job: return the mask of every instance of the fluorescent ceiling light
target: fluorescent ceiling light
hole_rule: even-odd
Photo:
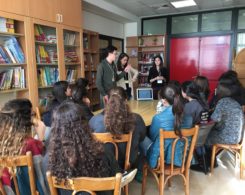
[[[194,0],[185,0],[181,1],[175,1],[170,3],[176,8],[188,7],[192,6],[196,6],[197,5]]]

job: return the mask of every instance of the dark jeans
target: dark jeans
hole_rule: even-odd
[[[131,92],[131,87],[130,89],[128,82],[126,85],[126,90],[125,90],[129,101],[132,97]]]

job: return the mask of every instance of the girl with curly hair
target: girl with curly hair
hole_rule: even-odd
[[[140,143],[145,139],[146,133],[146,129],[145,124],[141,116],[135,113],[131,112],[128,104],[127,103],[127,95],[125,91],[122,87],[113,87],[109,92],[109,100],[105,108],[104,112],[101,113],[91,118],[89,122],[90,126],[94,132],[99,133],[109,132],[116,137],[120,137],[121,134],[125,134],[132,131],[133,133],[131,146],[130,157],[130,161],[131,167],[137,167],[137,163]],[[126,149],[125,144],[121,145],[119,144],[119,150],[120,155],[118,160],[120,167],[124,167]]]
[[[42,141],[44,140],[45,132],[46,128],[43,122],[36,120],[38,119],[33,120],[32,115],[32,106],[31,102],[27,99],[15,99],[11,100],[4,105],[0,112],[0,156],[8,156],[25,155],[28,150],[32,152],[36,178],[36,183],[39,194],[49,194],[43,178],[44,172],[43,174],[41,166],[38,162],[42,161],[43,145]],[[18,168],[17,175],[18,182],[19,186],[20,194],[31,194],[29,183],[28,171],[27,167]],[[0,169],[2,169],[2,174],[1,178],[6,190],[11,191],[11,181],[9,175],[8,170],[0,165]],[[34,127],[38,136],[39,140],[32,138],[32,127]]]
[[[57,109],[54,113],[53,118],[48,152],[49,156],[48,165],[48,169],[52,172],[50,173],[58,178],[58,183],[61,179],[85,176],[90,177],[103,177],[114,176],[120,170],[116,161],[114,157],[110,152],[105,150],[102,144],[94,139],[92,135],[83,112],[80,106],[72,102],[63,102]],[[65,190],[61,190],[61,194],[65,193],[70,193]]]

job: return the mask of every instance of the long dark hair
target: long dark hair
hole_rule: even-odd
[[[163,60],[161,56],[160,55],[156,55],[153,59],[153,68],[157,69],[156,68],[155,59],[159,58],[161,63],[160,64],[160,69],[163,68]]]
[[[184,93],[186,93],[187,96],[197,100],[201,106],[205,109],[208,109],[208,105],[204,102],[200,95],[198,86],[192,81],[185,81],[182,85],[182,89]]]
[[[131,112],[126,100],[127,100],[127,95],[125,91],[122,87],[115,87],[110,90],[109,91],[109,100],[106,106],[105,111],[105,118],[104,116],[105,125],[106,129],[114,135],[118,135],[127,133],[134,130],[135,126],[135,118],[132,112]]]
[[[0,112],[0,155],[19,155],[23,146],[23,144],[25,140],[28,136],[31,136],[32,124],[31,120],[32,106],[30,100],[26,99],[15,99],[7,102],[3,107]]]
[[[183,117],[183,112],[184,108],[183,103],[178,92],[176,87],[172,84],[168,84],[163,88],[161,89],[159,94],[161,99],[166,99],[169,104],[172,105],[172,111],[174,115],[175,118],[174,123],[174,130],[176,135],[182,136],[181,133],[181,125]]]
[[[194,81],[196,85],[197,85],[199,89],[199,93],[203,93],[205,95],[205,99],[207,102],[210,93],[209,84],[209,83],[208,79],[204,76],[197,76]]]
[[[121,61],[124,57],[128,57],[127,58],[129,61],[129,56],[125,53],[121,53],[118,58],[117,65],[118,72],[119,71],[123,71],[126,66],[127,66],[128,62],[123,66],[125,67],[122,67]]]
[[[104,152],[103,145],[95,140],[92,135],[88,125],[85,117],[79,105],[69,101],[65,101],[60,105],[54,113],[51,131],[49,149],[49,169],[53,175],[60,179],[82,176],[97,177],[103,177],[107,176],[109,168],[103,161]]]
[[[72,88],[72,99],[75,103],[82,104],[83,104],[83,98],[87,96],[87,91],[85,87],[80,87],[76,85]]]

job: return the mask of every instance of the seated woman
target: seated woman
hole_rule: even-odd
[[[87,93],[86,89],[84,87],[80,87],[76,85],[72,88],[72,99],[73,101],[81,106],[82,110],[84,113],[84,115],[88,122],[93,116],[94,116],[90,109],[88,105],[88,102],[86,101],[84,101],[84,97],[86,97]]]
[[[97,133],[109,132],[116,136],[127,133],[133,131],[132,141],[131,148],[130,157],[130,161],[131,167],[137,167],[137,163],[139,150],[139,144],[144,140],[146,133],[146,129],[145,124],[141,116],[135,113],[131,112],[127,103],[127,95],[125,91],[122,87],[113,87],[109,92],[109,100],[106,106],[105,111],[91,118],[89,124],[93,131]],[[123,147],[119,147],[119,149],[123,155],[119,156],[119,159],[118,159],[120,167],[124,168],[125,156],[126,149],[123,144]]]
[[[184,106],[184,113],[188,115],[191,115],[193,119],[193,124],[198,124],[201,122],[207,122],[208,120],[208,107],[207,103],[204,102],[200,96],[198,86],[192,81],[185,81],[182,85],[182,94],[184,98],[188,101]]]
[[[168,131],[175,131],[176,135],[181,135],[181,128],[192,128],[192,117],[183,114],[183,104],[181,100],[180,95],[177,91],[176,87],[170,83],[162,89],[161,89],[159,94],[162,100],[164,106],[166,107],[165,110],[160,113],[155,115],[153,118],[149,132],[150,138],[153,142],[153,143],[148,151],[147,156],[148,163],[151,168],[155,168],[157,165],[158,159],[160,155],[159,129],[162,128]],[[164,145],[165,149],[165,160],[168,165],[171,161],[171,150],[172,140],[166,140]],[[177,166],[181,166],[182,160],[181,156],[178,152],[181,149],[176,149],[177,152],[175,154],[174,163]],[[177,143],[176,147],[181,147],[181,143]]]
[[[58,107],[53,116],[52,131],[51,131],[49,148],[48,152],[49,154],[49,158],[48,160],[49,164],[48,168],[51,172],[51,174],[55,176],[59,179],[63,179],[83,176],[90,177],[105,177],[114,176],[117,172],[121,172],[116,161],[113,154],[106,151],[101,143],[97,142],[93,137],[89,128],[87,121],[81,108],[79,105],[72,102],[64,102]],[[60,190],[60,194],[71,194],[71,192],[66,190]],[[100,194],[105,194],[101,192]]]
[[[36,178],[36,183],[37,189],[40,195],[44,195],[49,194],[48,189],[44,181],[45,172],[43,172],[39,162],[42,161],[43,146],[43,142],[46,128],[44,124],[36,119],[32,121],[32,106],[31,102],[27,99],[14,99],[16,100],[11,100],[4,105],[0,112],[0,155],[4,156],[25,155],[28,150],[32,152]],[[27,167],[21,167],[17,173],[18,186],[21,194],[31,194],[29,182],[28,170]],[[3,173],[1,178],[3,185],[8,185],[8,189],[11,190],[11,181],[8,172],[6,168],[0,166],[0,169],[3,169]],[[32,138],[32,128],[34,125],[36,132],[38,136],[38,140]]]
[[[54,98],[50,104],[50,105],[47,106],[48,109],[47,112],[44,113],[42,118],[46,126],[50,127],[51,125],[53,111],[64,101],[70,98],[71,94],[71,89],[67,81],[59,81],[54,84],[52,94],[54,97]]]
[[[238,86],[222,83],[220,83],[217,88],[217,95],[219,100],[212,115],[211,114],[211,119],[217,123],[215,125],[208,136],[207,140],[206,141],[206,145],[211,146],[214,144],[237,144],[241,141],[241,137],[244,121],[244,117],[241,105],[235,100],[233,98],[239,88]]]

